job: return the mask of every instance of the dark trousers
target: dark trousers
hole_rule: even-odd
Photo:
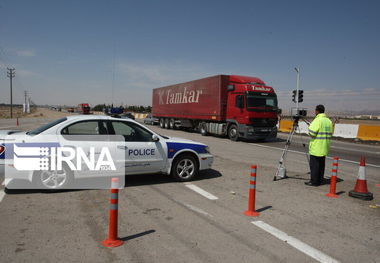
[[[310,163],[311,179],[311,183],[317,185],[319,185],[323,183],[325,167],[325,156],[321,157],[310,155]]]

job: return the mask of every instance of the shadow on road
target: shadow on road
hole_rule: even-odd
[[[154,233],[157,231],[155,230],[150,230],[146,231],[136,234],[121,238],[119,238],[123,241],[127,241],[137,238],[150,234]]]
[[[272,206],[266,206],[258,209],[256,209],[256,212],[263,212],[264,211],[272,208]]]
[[[12,181],[8,183],[7,188],[5,188],[5,194],[25,194],[48,193],[48,194],[57,193],[71,192],[89,190],[109,189],[103,186],[109,185],[110,178],[99,178],[91,179],[81,179],[76,181],[74,186],[69,189],[55,190],[49,190],[39,189],[34,185],[30,182],[26,180],[17,180],[13,179]],[[172,177],[168,175],[158,174],[142,174],[140,175],[129,175],[125,176],[125,187],[129,187],[147,185],[153,185],[169,183],[177,183]],[[193,181],[207,180],[217,178],[222,176],[221,172],[211,169],[199,171],[199,176],[194,179]],[[86,181],[91,180],[92,186],[97,185],[101,187],[90,188],[86,182]]]
[[[158,174],[144,174],[140,175],[132,175],[126,176],[125,181],[125,187],[131,187],[145,185],[153,185],[169,183],[174,183],[176,182],[172,177],[168,175]],[[217,178],[222,176],[222,174],[221,173],[217,171],[212,169],[207,169],[209,170],[200,171],[199,176],[193,179],[195,180],[192,181],[196,181],[207,180]]]

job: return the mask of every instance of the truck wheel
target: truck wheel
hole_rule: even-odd
[[[164,121],[166,121],[162,118],[159,119],[160,128],[164,128],[165,124],[164,126]]]
[[[199,130],[200,130],[200,134],[203,136],[207,136],[208,134],[207,130],[206,123],[202,122],[200,125]]]
[[[228,136],[230,140],[235,141],[237,141],[239,137],[238,132],[237,126],[234,124],[232,124],[229,128],[228,132]]]
[[[171,169],[171,175],[178,181],[184,182],[192,180],[195,176],[197,176],[199,169],[198,164],[194,157],[192,155],[188,154],[184,154],[179,156],[175,159]]]
[[[170,129],[175,129],[175,121],[172,117],[169,122],[169,125]]]
[[[169,119],[166,118],[164,121],[164,127],[165,129],[169,129],[170,128],[169,125]]]

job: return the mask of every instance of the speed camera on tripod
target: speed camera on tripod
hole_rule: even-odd
[[[291,114],[290,112],[291,117],[295,119],[297,118],[299,118],[297,119],[302,118],[307,116],[307,109],[305,108],[291,108]]]

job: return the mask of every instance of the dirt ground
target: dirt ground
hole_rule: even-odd
[[[38,117],[50,118],[54,119],[55,118],[59,118],[70,115],[72,115],[75,113],[71,113],[64,111],[57,111],[46,108],[32,108],[31,111],[33,111],[29,114],[24,114],[22,111],[22,107],[13,107],[13,118],[40,118]],[[9,118],[10,118],[10,108],[6,106],[1,106],[0,109],[0,119]]]

